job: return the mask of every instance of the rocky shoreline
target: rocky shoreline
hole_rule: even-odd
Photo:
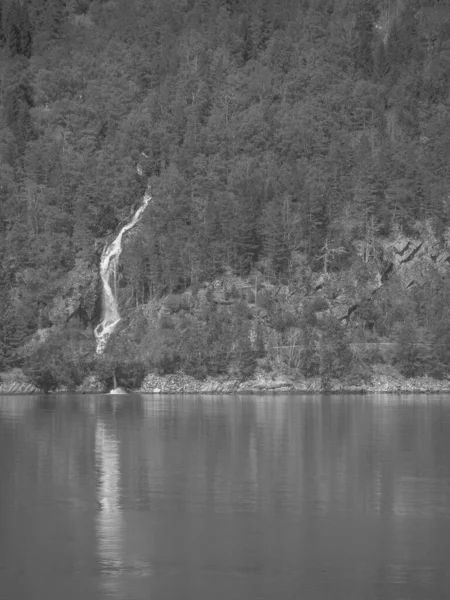
[[[202,381],[180,374],[162,377],[154,374],[147,376],[139,392],[154,394],[218,394],[301,393],[428,393],[450,392],[450,380],[438,380],[428,377],[405,379],[400,377],[378,376],[368,383],[350,384],[343,381],[333,380],[325,382],[319,378],[299,380],[295,380],[280,376],[268,379],[260,377],[242,382],[234,379],[213,379]]]
[[[358,393],[362,394],[377,393],[439,393],[450,392],[450,380],[438,380],[427,376],[407,379],[399,374],[394,368],[377,364],[370,381],[358,383],[338,380],[325,381],[320,378],[300,379],[287,377],[283,375],[258,372],[252,379],[244,381],[230,377],[207,378],[203,382],[183,373],[162,376],[155,374],[147,375],[140,389],[132,391],[144,394],[226,394],[299,393]],[[8,376],[0,384],[0,394],[34,394],[42,392],[22,377],[14,379]],[[108,392],[94,376],[90,376],[73,392],[85,394],[102,393]],[[61,389],[54,393],[65,393],[70,390]]]

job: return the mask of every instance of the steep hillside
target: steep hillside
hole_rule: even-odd
[[[77,385],[90,373],[109,380],[115,368],[124,385],[136,386],[148,371],[186,371],[199,378],[225,372],[247,377],[256,368],[302,376],[368,378],[373,364],[384,359],[408,376],[417,373],[446,377],[450,323],[448,312],[449,143],[450,11],[448,3],[435,0],[115,0],[0,0],[0,371],[22,368],[42,386]],[[153,198],[139,225],[127,236],[116,281],[123,320],[103,356],[96,356],[93,331],[101,318],[99,260],[107,240],[134,212],[150,182]],[[379,356],[381,346],[391,350]]]

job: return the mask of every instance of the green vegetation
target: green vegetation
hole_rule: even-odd
[[[419,278],[405,279],[390,252],[393,239],[433,241],[439,255],[447,251],[450,216],[450,8],[445,1],[425,0],[0,0],[0,372],[20,367],[43,389],[77,385],[92,372],[109,383],[115,373],[119,385],[136,387],[150,369],[166,374],[180,369],[199,378],[228,372],[246,379],[259,367],[310,377],[365,379],[373,362],[387,360],[406,375],[425,374],[446,378],[450,368],[450,280],[446,261],[428,263]],[[127,238],[117,284],[124,321],[101,358],[95,356],[92,330],[98,319],[98,256],[108,236],[128,217],[151,179],[153,199],[137,229]],[[379,341],[395,344],[389,357],[372,349]]]

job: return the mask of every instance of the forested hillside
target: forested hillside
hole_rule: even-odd
[[[140,373],[151,368],[167,371],[189,369],[199,377],[225,369],[238,357],[245,377],[259,360],[307,374],[342,374],[354,360],[347,351],[353,341],[400,341],[392,361],[407,374],[421,371],[444,376],[450,355],[450,279],[444,269],[429,269],[415,286],[386,275],[386,245],[400,235],[406,240],[425,239],[446,250],[450,217],[450,4],[441,0],[0,0],[0,371],[23,366],[31,372],[65,354],[71,380],[94,368],[92,328],[99,320],[98,262],[107,237],[135,210],[150,178],[153,198],[138,228],[127,240],[119,281],[122,307],[140,314],[139,335],[122,336],[110,356],[127,356]],[[36,331],[50,331],[33,355],[23,351]],[[345,319],[332,310],[337,299],[352,306],[352,293],[359,301]],[[219,299],[207,285],[226,276],[230,284]],[[300,347],[299,355],[273,355],[273,347]],[[386,285],[374,296],[377,281]]]

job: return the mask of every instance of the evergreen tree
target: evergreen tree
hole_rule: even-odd
[[[408,377],[413,377],[422,376],[430,371],[432,352],[432,347],[430,343],[432,340],[427,331],[422,328],[418,327],[414,321],[408,320],[401,327],[398,335],[397,350],[394,361],[401,373]]]
[[[371,2],[363,2],[358,11],[356,16],[355,31],[356,37],[354,51],[354,56],[355,66],[357,70],[361,71],[362,75],[367,78],[370,77],[373,71],[373,62],[372,45],[374,24],[373,20],[374,16],[371,10]]]
[[[3,22],[4,24],[4,5],[3,0],[1,0],[0,3],[0,48],[3,48],[5,43],[4,27]]]
[[[30,138],[32,131],[32,124],[30,110],[33,105],[32,92],[31,87],[24,74],[18,72],[18,78],[10,83],[4,91],[4,107],[6,123],[15,136],[20,154],[24,152],[26,142]]]
[[[3,15],[3,31],[6,44],[11,56],[20,55],[30,59],[32,51],[32,31],[31,24],[29,19],[27,5],[16,0],[12,0],[6,7],[6,11]]]
[[[445,248],[450,206],[448,93],[450,88],[449,8],[445,2],[402,2],[394,9],[377,0],[310,1],[276,0],[191,0],[187,2],[4,0],[0,4],[2,71],[0,98],[0,220],[1,306],[6,306],[1,323],[3,365],[20,361],[19,349],[36,328],[60,327],[65,317],[57,307],[69,304],[77,259],[95,276],[103,244],[133,214],[150,180],[153,199],[139,225],[126,238],[119,272],[119,298],[124,314],[169,293],[177,294],[218,277],[267,277],[274,286],[273,310],[257,305],[258,318],[267,318],[263,334],[291,344],[301,336],[295,309],[301,314],[304,296],[324,291],[332,305],[343,297],[359,303],[366,291],[371,300],[346,318],[346,331],[318,317],[305,328],[306,351],[299,354],[305,374],[345,373],[348,363],[347,343],[359,326],[367,334],[395,339],[394,328],[405,321],[402,307],[414,291],[386,288],[393,271],[380,266],[388,258],[393,236],[423,236],[423,224],[428,221],[434,247]],[[199,307],[191,308],[186,340],[180,341],[182,308],[174,314],[173,328],[156,327],[151,364],[163,371],[184,367],[200,375],[227,371],[236,355],[249,356],[251,372],[255,349],[246,318],[239,323],[247,333],[241,339],[231,300],[216,295],[205,317]],[[432,336],[437,373],[446,374],[446,335],[419,301],[410,313],[420,343]],[[414,345],[405,339],[397,363],[406,373],[414,361]],[[377,270],[384,289],[371,295]],[[445,313],[437,300],[432,303],[444,324]],[[216,301],[226,303],[223,311],[212,308]],[[333,352],[320,345],[328,336]],[[445,260],[438,267],[445,274]]]
[[[282,203],[279,199],[275,199],[266,205],[261,224],[265,255],[271,260],[274,273],[282,276],[287,274],[291,250],[289,247],[287,236],[286,218],[290,218],[288,214],[284,214],[288,209],[288,200]]]
[[[62,0],[46,0],[43,15],[42,30],[48,42],[54,42],[60,40],[62,35],[66,17],[66,3]]]
[[[390,69],[390,64],[386,53],[384,41],[379,40],[376,46],[373,62],[374,62],[374,75],[378,81],[383,81],[388,74]]]

